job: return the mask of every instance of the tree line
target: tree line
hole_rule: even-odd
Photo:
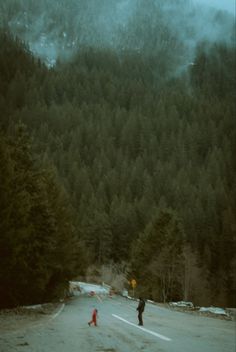
[[[129,276],[137,279],[139,291],[148,297],[161,301],[176,299],[191,299],[198,304],[233,305],[235,289],[235,251],[236,205],[235,162],[236,140],[234,95],[235,91],[235,48],[225,43],[201,43],[197,48],[193,65],[180,76],[171,76],[158,65],[158,58],[130,50],[119,53],[111,49],[85,47],[69,62],[58,62],[56,66],[50,69],[33,57],[26,45],[3,31],[1,35],[0,60],[1,158],[1,260],[5,269],[1,274],[3,304],[15,304],[43,299],[55,293],[56,289],[69,278],[83,271],[88,263],[105,264],[126,262],[129,267]],[[32,150],[26,141],[21,124],[25,125],[32,140]],[[26,296],[24,292],[29,281],[34,283]],[[15,137],[15,126],[21,127]],[[166,63],[164,51],[161,62]]]

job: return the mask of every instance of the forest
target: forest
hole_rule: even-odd
[[[236,111],[235,101],[236,79],[235,45],[232,22],[226,13],[216,11],[212,17],[220,30],[218,38],[203,38],[197,35],[198,27],[192,28],[186,19],[182,24],[182,35],[175,30],[179,22],[167,21],[172,12],[166,2],[154,0],[136,1],[136,10],[127,14],[113,24],[113,33],[98,31],[98,22],[90,21],[97,13],[79,3],[90,24],[82,22],[82,16],[67,22],[59,21],[67,2],[41,1],[41,5],[53,4],[54,23],[48,20],[45,32],[57,34],[62,30],[69,34],[60,38],[73,44],[75,31],[78,38],[71,53],[66,50],[59,54],[54,65],[49,65],[44,56],[38,58],[31,49],[28,42],[26,22],[20,22],[23,32],[14,30],[16,16],[22,21],[24,6],[22,1],[13,0],[2,3],[0,42],[0,286],[0,308],[52,300],[65,292],[69,280],[86,274],[87,269],[109,266],[122,269],[127,282],[134,277],[137,282],[137,294],[161,302],[186,299],[200,305],[235,306],[236,286],[236,157]],[[33,20],[40,10],[40,4],[27,0],[27,26],[33,25]],[[181,0],[175,4],[177,11],[191,11],[192,19],[197,17],[199,9],[192,7],[190,2]],[[69,17],[77,2],[70,0],[67,9]],[[191,49],[186,43],[187,36],[197,44]],[[105,10],[110,14],[115,2],[111,0]],[[224,31],[229,31],[227,38],[222,40]],[[111,17],[106,26],[112,23]],[[58,22],[63,28],[54,24]]]

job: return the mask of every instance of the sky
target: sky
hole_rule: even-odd
[[[195,0],[196,3],[200,3],[217,8],[224,10],[226,10],[235,15],[235,12],[236,0]]]

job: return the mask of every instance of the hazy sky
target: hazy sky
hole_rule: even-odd
[[[195,0],[195,2],[197,2],[212,6],[217,8],[227,10],[235,15],[235,0]]]

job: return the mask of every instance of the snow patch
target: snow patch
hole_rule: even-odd
[[[176,302],[172,302],[168,303],[172,306],[179,307],[186,307],[193,308],[194,306],[192,302],[186,301],[180,301]]]
[[[226,311],[224,309],[216,307],[202,307],[198,310],[201,312],[209,312],[214,314],[223,315],[228,315]]]
[[[73,296],[84,294],[86,294],[90,296],[92,296],[97,295],[95,296],[102,295],[111,295],[111,286],[104,284],[104,283],[101,285],[89,283],[77,281],[70,281],[69,294]]]

